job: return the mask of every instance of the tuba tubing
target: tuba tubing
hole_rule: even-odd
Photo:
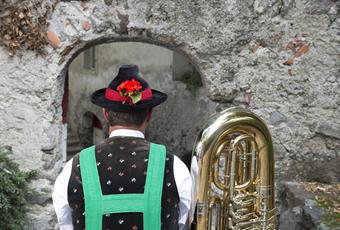
[[[274,184],[274,156],[271,136],[268,128],[263,120],[249,110],[237,107],[233,107],[211,116],[200,131],[195,144],[192,157],[191,169],[194,185],[192,210],[196,210],[194,222],[198,230],[217,229],[244,229],[239,226],[251,226],[251,229],[275,229]],[[224,166],[221,158],[224,157]],[[214,216],[214,207],[217,214]],[[216,200],[220,202],[216,206]]]

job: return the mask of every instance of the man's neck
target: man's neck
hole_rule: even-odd
[[[141,128],[142,127],[128,126],[124,126],[116,125],[114,126],[110,126],[109,129],[109,133],[111,133],[116,130],[120,129],[124,129],[135,130],[142,132],[144,135],[145,133],[145,129]]]

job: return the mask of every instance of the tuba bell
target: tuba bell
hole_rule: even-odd
[[[272,141],[270,133],[264,121],[247,109],[235,107],[225,110],[210,117],[199,134],[194,147],[191,165],[191,172],[194,182],[194,200],[192,209],[195,210],[193,229],[202,230],[207,230],[214,229],[218,230],[233,229],[231,230],[259,229],[264,230],[276,228],[276,209],[274,206],[274,159]]]

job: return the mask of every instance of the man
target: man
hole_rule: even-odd
[[[92,102],[102,108],[104,117],[109,124],[110,137],[100,144],[86,149],[67,162],[63,170],[56,180],[52,197],[61,230],[78,229],[97,230],[106,229],[154,230],[161,229],[184,229],[191,203],[191,179],[190,174],[184,163],[175,155],[167,153],[164,146],[151,143],[144,139],[144,134],[152,115],[152,108],[164,102],[167,98],[166,94],[150,88],[147,82],[141,78],[137,66],[121,66],[118,74],[107,88],[98,90],[92,94]]]

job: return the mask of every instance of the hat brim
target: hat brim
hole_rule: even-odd
[[[154,107],[164,102],[167,98],[167,94],[161,92],[156,90],[152,90],[153,96],[152,94],[152,99],[144,101],[140,101],[134,105],[124,104],[122,102],[118,101],[112,101],[105,98],[105,92],[106,88],[104,88],[96,91],[92,94],[91,101],[96,105],[105,108],[107,108],[113,111],[122,112],[133,112]]]

